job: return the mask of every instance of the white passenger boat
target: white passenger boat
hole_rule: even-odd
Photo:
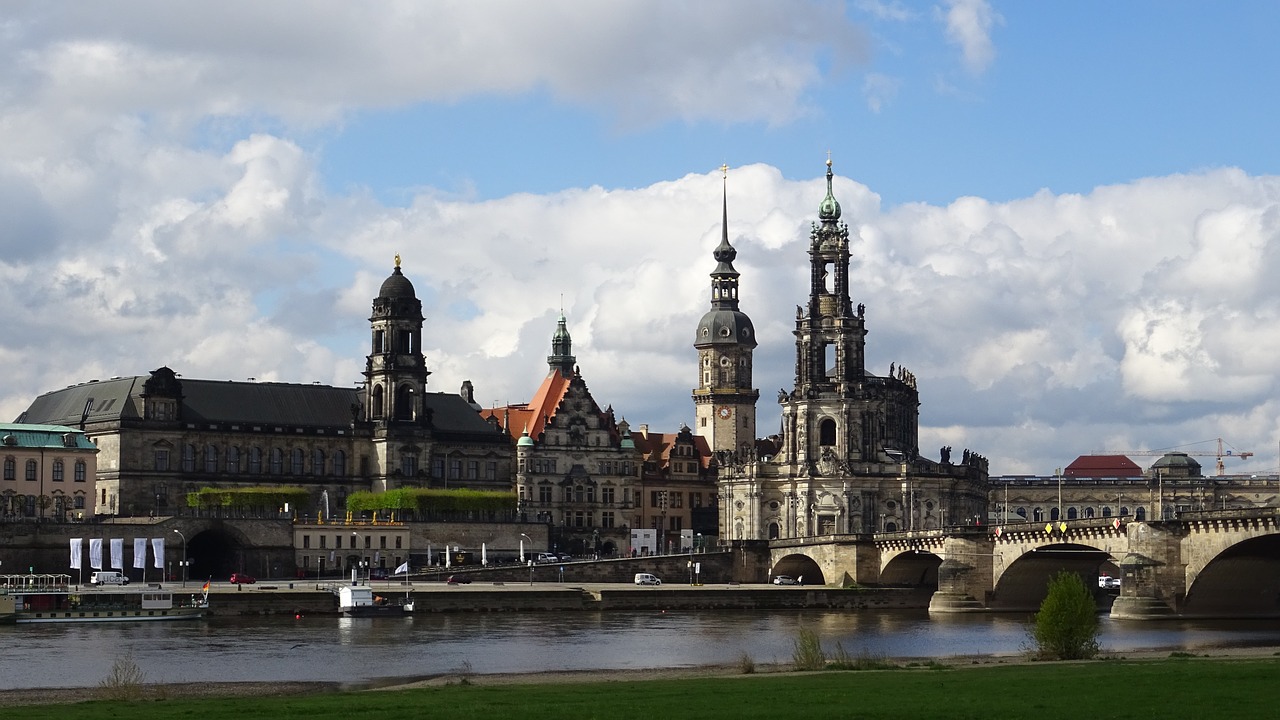
[[[30,575],[0,576],[0,592],[11,598],[14,604],[14,619],[18,624],[31,623],[162,621],[190,620],[202,618],[208,607],[208,584],[200,591],[174,594],[172,590],[157,585],[86,588],[71,585],[69,575]]]
[[[401,601],[381,595],[375,595],[368,585],[344,586],[337,587],[339,603],[339,611],[343,616],[352,617],[400,616],[414,613],[414,602],[407,593]]]

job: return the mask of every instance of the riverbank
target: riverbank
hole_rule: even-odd
[[[235,682],[142,684],[137,687],[135,699],[149,701],[313,696],[334,693],[399,691],[460,686],[496,687],[513,686],[581,685],[723,678],[772,678],[855,672],[846,670],[815,671],[796,671],[790,663],[753,664],[751,673],[745,672],[742,664],[722,664],[680,668],[578,670],[483,674],[460,671],[415,678],[383,678],[361,683],[323,682]],[[908,671],[927,667],[932,670],[971,668],[985,666],[1020,666],[1081,665],[1126,662],[1157,662],[1172,658],[1221,661],[1273,660],[1280,657],[1280,646],[1225,648],[1193,655],[1163,650],[1100,653],[1095,660],[1057,662],[1032,660],[1027,654],[992,656],[955,656],[939,658],[875,658],[877,672]],[[0,708],[44,705],[64,705],[109,699],[108,689],[101,687],[53,688],[0,690]]]

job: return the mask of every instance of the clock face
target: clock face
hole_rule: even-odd
[[[727,419],[731,417],[732,413],[732,409],[728,406],[721,406],[718,410],[718,414],[721,419]]]

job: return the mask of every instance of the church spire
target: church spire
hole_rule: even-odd
[[[737,254],[736,249],[729,243],[727,212],[727,165],[722,165],[722,235],[720,243],[713,252],[713,258],[718,262],[711,275],[711,304],[713,309],[738,310],[738,284],[740,275],[732,265]]]

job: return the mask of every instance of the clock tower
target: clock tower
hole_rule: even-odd
[[[694,346],[698,353],[699,382],[692,394],[696,412],[695,433],[706,437],[712,451],[734,451],[746,457],[753,451],[756,434],[756,403],[760,392],[752,387],[752,352],[757,343],[751,319],[738,308],[738,274],[732,264],[737,252],[729,242],[727,226],[727,166],[721,168],[726,182],[722,211],[722,239],[712,254],[717,264],[711,275],[711,307],[698,324]]]

